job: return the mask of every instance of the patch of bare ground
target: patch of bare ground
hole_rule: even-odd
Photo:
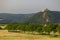
[[[36,35],[28,34],[24,33],[26,34],[22,33],[19,33],[9,32],[6,30],[0,30],[0,40],[60,40],[60,38],[58,37],[50,37],[46,35]]]

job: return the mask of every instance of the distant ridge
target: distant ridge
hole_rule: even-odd
[[[41,24],[46,23],[60,23],[60,11],[52,11],[46,8],[37,13],[29,14],[16,14],[4,13],[0,13],[0,20],[1,18],[0,23],[22,23],[29,24],[30,23],[39,24],[43,23]]]
[[[37,24],[44,23],[60,23],[60,11],[51,11],[46,8],[42,10],[41,11],[41,12],[36,13],[33,17],[29,18],[26,23],[28,24],[29,23],[33,23]],[[44,16],[43,17],[43,15],[44,15]]]
[[[0,21],[0,23],[19,23],[24,22],[24,19],[30,18],[30,17],[34,15],[35,14],[18,14],[6,13],[0,13],[0,19],[3,19],[1,20]]]

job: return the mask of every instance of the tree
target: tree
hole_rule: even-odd
[[[43,32],[44,32],[49,35],[50,35],[50,31],[51,33],[53,29],[53,24],[46,24],[46,26],[43,26]]]
[[[60,24],[59,24],[56,29],[59,34],[60,34]]]
[[[37,25],[36,31],[41,34],[42,34],[42,31],[43,25],[39,25],[38,27]]]
[[[35,30],[36,32],[36,30],[38,26],[37,24],[30,24],[26,26],[26,31],[29,31],[33,33]]]

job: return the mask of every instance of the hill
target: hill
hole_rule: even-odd
[[[47,9],[43,9],[43,10],[37,13],[31,14],[16,14],[4,13],[0,13],[0,23],[23,23],[27,24],[32,23],[36,24],[45,23],[60,23],[60,11],[52,11]]]
[[[30,18],[30,17],[34,15],[35,14],[18,14],[6,13],[0,13],[0,23],[20,23],[24,21],[24,19]]]
[[[44,23],[60,23],[60,11],[51,11],[47,9],[46,9],[42,10],[42,11],[37,13],[26,21],[27,25],[29,23],[37,23],[35,24]]]

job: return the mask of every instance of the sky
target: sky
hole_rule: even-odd
[[[49,10],[56,11],[60,11],[60,0],[0,0],[0,13],[18,13],[22,14],[23,12],[23,14],[30,13],[35,13],[40,11],[44,8],[48,8]]]

